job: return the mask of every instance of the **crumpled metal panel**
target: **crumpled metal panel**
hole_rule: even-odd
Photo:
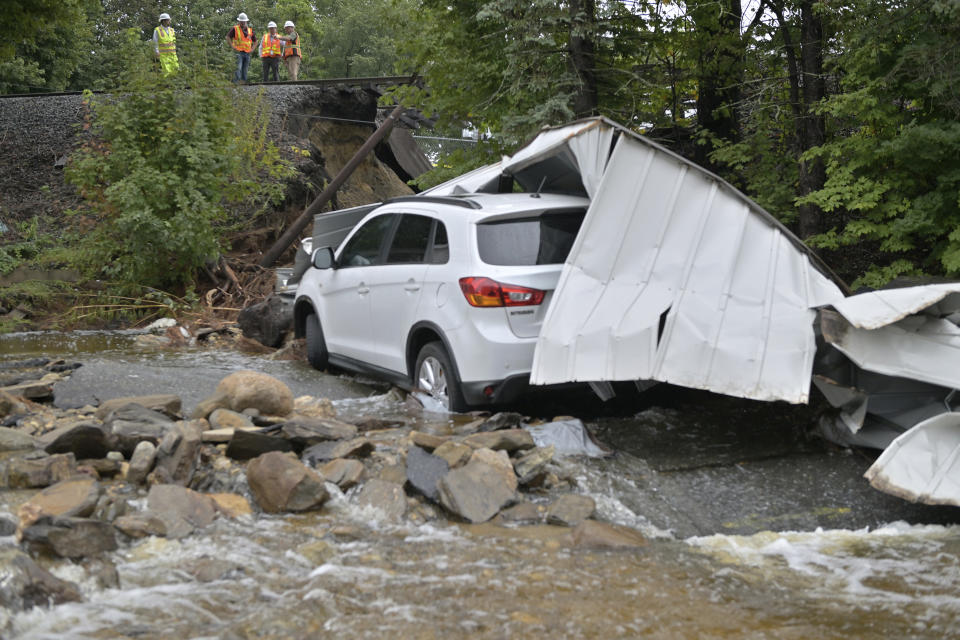
[[[496,185],[502,172],[501,163],[496,163],[484,166],[445,182],[423,191],[422,195],[438,196],[455,195],[470,193],[479,193],[496,192]]]
[[[831,305],[855,327],[862,329],[877,329],[937,305],[943,307],[930,309],[932,315],[945,316],[960,310],[960,282],[946,284],[926,285],[874,291],[850,296]]]
[[[799,242],[757,205],[718,178],[658,146],[631,135],[621,135],[606,166],[547,313],[535,353],[531,382],[537,384],[582,381],[651,379],[748,398],[807,402],[815,343],[813,328],[814,308],[843,298],[842,290],[812,263]],[[595,144],[593,153],[604,153],[603,145]]]
[[[893,441],[877,459],[864,475],[876,489],[911,501],[936,504],[960,506],[960,413],[945,413],[919,423]]]

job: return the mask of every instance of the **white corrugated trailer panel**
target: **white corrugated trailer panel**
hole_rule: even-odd
[[[747,398],[803,402],[807,401],[815,342],[812,326],[816,307],[843,298],[840,288],[810,264],[808,257],[746,198],[710,174],[653,145],[624,134],[617,143],[563,271],[538,342],[531,378],[534,385],[578,381],[653,379]],[[667,311],[662,336],[657,340],[661,315]]]
[[[954,294],[960,294],[960,283],[949,283],[945,284],[928,285],[873,291],[852,296],[836,302],[832,306],[846,318],[853,326],[863,329],[875,329],[893,323],[911,314],[917,313]]]

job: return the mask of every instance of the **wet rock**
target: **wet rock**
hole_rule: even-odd
[[[528,502],[524,502],[508,508],[500,512],[499,517],[503,522],[513,524],[528,524],[540,522],[544,520],[546,513],[544,508],[533,503]]]
[[[436,448],[433,452],[433,454],[445,460],[450,468],[457,468],[467,463],[473,453],[474,449],[467,445],[460,442],[452,441],[448,441]]]
[[[365,457],[373,451],[373,444],[364,436],[346,441],[332,441],[319,443],[304,450],[303,457],[308,464],[314,466],[319,462],[324,462],[339,458],[358,457]]]
[[[536,446],[531,434],[522,429],[508,429],[496,431],[476,433],[465,438],[464,443],[475,448],[487,448],[495,450],[503,450],[509,452],[520,450],[530,449]]]
[[[283,452],[294,451],[294,444],[283,438],[254,431],[242,430],[236,430],[228,445],[225,453],[229,457],[236,460],[249,460],[271,451],[278,451]]]
[[[449,511],[473,523],[485,522],[497,514],[499,510],[515,499],[515,492],[516,480],[511,468],[512,484],[499,467],[495,467],[480,461],[472,461],[466,465],[449,472],[438,484],[440,502]]]
[[[512,463],[508,455],[505,451],[496,451],[489,449],[479,449],[474,451],[468,463],[473,462],[480,462],[488,465],[498,470],[503,479],[512,490],[516,491],[518,487],[518,480],[513,469]]]
[[[286,333],[291,329],[293,321],[292,302],[281,296],[274,294],[261,302],[247,306],[238,315],[237,322],[245,337],[255,340],[266,346],[274,348],[281,346]]]
[[[450,440],[449,436],[441,436],[425,433],[418,431],[412,431],[410,435],[412,442],[416,445],[428,451],[433,451]]]
[[[95,416],[103,422],[110,413],[127,405],[132,404],[163,414],[175,420],[181,416],[182,402],[179,396],[172,394],[151,394],[153,395],[133,396],[115,398],[102,402],[95,412]]]
[[[73,454],[68,453],[32,458],[16,458],[9,461],[6,470],[6,487],[11,488],[40,488],[47,487],[77,474],[77,465]]]
[[[26,450],[31,450],[36,449],[39,443],[31,436],[18,430],[6,427],[0,427],[0,452],[4,452]],[[3,412],[0,412],[0,416],[2,416]]]
[[[324,418],[301,416],[297,416],[283,423],[281,427],[281,432],[284,437],[297,444],[302,448],[311,446],[325,441],[354,439],[359,431],[355,426],[332,418]]]
[[[42,516],[46,516],[85,517],[91,515],[96,507],[100,495],[101,489],[99,482],[92,478],[81,476],[76,476],[48,487],[22,505],[19,512],[21,527],[29,526],[32,521]]]
[[[90,422],[83,422],[78,424],[63,426],[43,435],[40,439],[45,451],[52,454],[63,453],[73,453],[76,458],[103,458],[112,448],[108,442],[107,433],[101,425]]]
[[[572,530],[572,542],[575,547],[619,549],[636,549],[646,545],[647,541],[643,534],[636,530],[628,527],[606,523],[588,519],[583,521]]]
[[[218,392],[213,395],[199,402],[192,412],[190,417],[193,419],[202,419],[206,418],[216,410],[220,408],[230,408],[230,401],[226,394],[221,392]]]
[[[149,536],[165,537],[167,533],[166,525],[163,519],[158,515],[148,512],[129,514],[118,517],[113,523],[114,527],[121,532],[129,537],[137,539]]]
[[[335,459],[322,466],[319,471],[326,481],[333,483],[342,489],[345,490],[359,483],[364,474],[365,468],[358,460],[352,459]]]
[[[246,516],[251,516],[253,512],[251,505],[246,498],[240,495],[229,493],[215,493],[208,496],[214,501],[217,511],[227,517],[233,519],[237,519]]]
[[[0,537],[13,535],[17,529],[18,521],[16,517],[8,513],[0,513]]]
[[[273,513],[289,511],[304,511],[320,509],[328,497],[322,476],[299,461],[293,453],[269,452],[250,461],[247,466],[247,479],[255,501],[265,511]]]
[[[148,511],[162,520],[165,526],[167,536],[173,538],[181,538],[191,534],[196,530],[211,525],[216,516],[215,503],[210,497],[179,485],[167,484],[156,484],[151,487],[147,499]]]
[[[139,442],[146,440],[157,445],[167,432],[176,424],[173,420],[162,413],[141,406],[135,403],[129,403],[110,412],[104,420],[104,425],[108,432],[114,437],[117,448],[129,457]]]
[[[224,396],[227,402],[227,407],[235,411],[242,411],[249,408],[256,408],[261,414],[285,416],[290,414],[293,409],[293,394],[287,385],[281,381],[269,375],[252,371],[239,371],[224,378],[217,386],[216,393]]]
[[[118,487],[115,485],[107,488],[99,497],[96,506],[92,515],[93,518],[107,522],[112,522],[117,518],[126,514],[129,509],[128,497],[121,492],[122,487]]]
[[[402,427],[405,425],[404,421],[393,419],[386,419],[370,416],[364,416],[355,421],[355,425],[361,432],[381,430]]]
[[[328,398],[315,398],[311,396],[300,396],[294,399],[294,411],[298,416],[320,418],[334,418],[337,412]]]
[[[80,563],[89,578],[95,583],[97,588],[101,590],[119,588],[120,584],[119,573],[114,563],[105,557],[92,557],[88,558],[84,558]]]
[[[156,460],[153,472],[149,476],[153,484],[178,484],[184,486],[189,485],[192,480],[198,465],[202,443],[202,421],[193,420],[176,423],[164,436],[157,448]]]
[[[417,446],[411,446],[407,453],[406,462],[406,480],[413,488],[431,500],[436,501],[439,496],[437,486],[438,482],[448,473],[450,468],[447,462],[442,458],[431,454]]]
[[[90,469],[100,478],[111,478],[120,473],[122,466],[121,461],[113,460],[105,458],[99,458],[97,459],[87,459],[78,461],[78,470],[83,469]]]
[[[76,584],[57,578],[41,567],[25,553],[17,549],[0,549],[0,566],[2,570],[3,578],[0,582],[0,610],[15,612],[25,611],[37,606],[49,606],[72,602],[82,601],[81,591]]]
[[[26,412],[26,406],[15,396],[5,391],[0,390],[0,418],[1,418],[11,415],[18,415]]]
[[[46,515],[39,518],[32,524],[22,530],[22,543],[33,552],[42,553],[50,553],[66,558],[80,558],[118,549],[113,526],[109,523],[89,518],[52,516]]]
[[[136,485],[143,484],[155,464],[157,453],[157,447],[152,443],[148,441],[142,441],[136,446],[130,459],[126,474],[126,480],[131,484]]]
[[[479,424],[476,428],[476,432],[486,432],[507,429],[516,429],[523,421],[523,417],[520,413],[504,412],[499,412]]]
[[[255,426],[250,416],[224,408],[217,408],[207,418],[212,429],[225,429],[230,428],[234,429]]]
[[[566,494],[557,499],[547,510],[547,522],[551,524],[574,527],[591,517],[595,511],[596,507],[595,501],[591,497],[575,494]]]
[[[244,567],[237,563],[223,558],[204,556],[191,562],[187,570],[189,574],[195,578],[198,582],[205,583],[234,578],[240,576],[244,573]]]
[[[62,378],[56,374],[49,374],[40,380],[24,382],[19,384],[11,385],[3,387],[0,391],[11,396],[20,396],[26,399],[38,401],[45,401],[53,398],[53,385]]]
[[[407,477],[406,462],[400,460],[384,464],[377,475],[378,478],[385,481],[401,485],[402,486],[406,483]]]
[[[552,460],[555,453],[555,447],[552,445],[542,448],[541,447],[535,448],[513,462],[515,471],[521,484],[529,484],[539,477],[545,470],[546,465]]]
[[[407,506],[406,496],[401,485],[375,478],[365,483],[357,499],[358,506],[365,507],[372,507],[383,513],[386,520],[392,522],[398,522],[405,513]]]

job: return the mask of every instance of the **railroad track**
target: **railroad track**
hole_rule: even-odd
[[[361,87],[390,86],[395,85],[422,84],[422,79],[418,76],[378,76],[377,77],[335,78],[311,80],[264,82],[249,82],[244,86],[315,86],[319,87],[343,85]],[[49,92],[6,94],[0,94],[0,99],[9,98],[68,96],[75,95],[81,95],[83,91],[64,91],[60,92]],[[92,91],[96,94],[105,93],[102,91]]]

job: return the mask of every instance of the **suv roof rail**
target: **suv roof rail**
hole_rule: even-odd
[[[481,205],[477,202],[473,200],[452,196],[429,196],[413,195],[411,196],[399,196],[385,200],[383,204],[388,204],[398,202],[428,202],[458,206],[471,209],[482,209]]]

